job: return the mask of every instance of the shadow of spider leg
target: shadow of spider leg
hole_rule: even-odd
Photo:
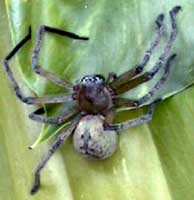
[[[76,127],[79,121],[80,117],[77,117],[65,131],[64,133],[63,133],[59,136],[58,137],[56,141],[49,150],[47,154],[43,160],[42,160],[38,166],[35,171],[35,177],[33,186],[31,190],[31,195],[35,194],[38,190],[40,186],[40,174],[42,170],[45,166],[48,161],[49,161],[51,157],[57,150],[58,149],[65,143],[68,137],[69,137]]]
[[[152,79],[154,76],[161,68],[168,58],[169,54],[176,37],[177,33],[177,29],[176,16],[178,12],[181,8],[180,6],[176,6],[170,11],[170,15],[172,30],[169,38],[162,54],[159,59],[159,60],[156,64],[152,69],[152,70],[141,75],[136,77],[137,73],[136,73],[134,78],[132,78],[129,72],[124,73],[108,85],[114,90],[117,95],[121,94],[139,85]],[[135,71],[136,69],[136,68],[134,69]],[[133,69],[132,70],[129,71],[133,71]]]
[[[172,66],[172,62],[176,56],[174,53],[167,61],[165,71],[163,76],[162,77],[156,84],[148,93],[138,100],[135,101],[131,100],[123,99],[121,97],[120,101],[120,105],[117,104],[116,107],[124,107],[128,106],[130,107],[135,104],[137,105],[141,105],[143,104],[152,97],[155,93],[163,84],[166,80],[169,74],[171,66]],[[148,114],[145,115],[133,120],[127,121],[122,123],[114,124],[109,124],[105,125],[105,130],[114,130],[120,132],[136,126],[142,125],[142,124],[150,122],[152,119],[155,108],[155,105],[159,103],[162,99],[158,99],[150,105],[150,109],[148,113]],[[125,100],[125,102],[123,101]]]
[[[52,96],[36,97],[25,97],[25,96],[22,92],[13,74],[9,65],[9,62],[18,51],[22,48],[24,44],[30,40],[31,36],[31,30],[29,27],[29,32],[13,49],[7,56],[4,60],[4,64],[5,70],[8,76],[8,77],[13,89],[14,89],[16,95],[23,103],[30,104],[48,104],[57,103],[70,102],[73,100],[71,95],[66,95],[60,94]]]
[[[173,62],[176,57],[176,54],[172,54],[168,59],[166,63],[164,73],[160,79],[148,93],[139,99],[135,100],[130,99],[122,98],[117,97],[115,100],[115,104],[116,108],[127,107],[131,109],[134,109],[138,107],[141,107],[154,96],[157,91],[161,88],[167,79],[170,73],[170,72],[172,65]]]
[[[50,27],[43,25],[41,26],[40,27],[37,36],[36,44],[32,58],[32,61],[33,69],[36,73],[50,81],[56,84],[61,87],[68,89],[72,89],[73,87],[73,85],[69,82],[60,78],[52,73],[45,70],[38,64],[38,61],[41,47],[44,34],[45,34],[45,32],[53,33],[58,35],[67,37],[72,39],[83,40],[87,40],[90,38],[86,37],[81,37],[73,33]]]
[[[29,118],[40,123],[47,124],[55,125],[59,125],[64,123],[68,121],[73,117],[79,113],[78,109],[74,108],[70,111],[71,110],[64,112],[63,111],[60,115],[60,116],[53,118],[46,118],[43,116],[41,115],[44,113],[44,109],[42,108],[39,109],[29,115]]]

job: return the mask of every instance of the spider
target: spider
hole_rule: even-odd
[[[110,157],[115,152],[117,144],[117,133],[122,131],[151,121],[156,106],[161,99],[157,100],[150,104],[148,113],[135,119],[126,121],[121,123],[113,124],[113,120],[115,115],[116,109],[121,108],[137,109],[144,106],[145,103],[152,98],[155,93],[159,90],[167,79],[171,69],[172,63],[177,55],[170,53],[172,46],[177,34],[177,28],[176,15],[182,7],[176,6],[169,12],[172,29],[168,40],[161,55],[156,63],[149,72],[143,72],[143,71],[151,56],[154,50],[158,45],[165,32],[166,28],[164,21],[164,14],[160,14],[156,19],[157,31],[156,37],[149,47],[140,63],[126,72],[118,76],[114,73],[109,73],[107,80],[100,74],[84,76],[77,84],[73,84],[59,77],[52,73],[47,71],[38,64],[39,56],[43,38],[46,32],[77,40],[88,40],[88,37],[82,37],[72,33],[44,25],[40,26],[37,36],[36,44],[32,58],[32,64],[34,72],[61,87],[65,89],[71,89],[72,93],[68,95],[66,94],[60,94],[51,96],[37,97],[27,97],[24,95],[15,79],[9,65],[11,58],[22,48],[25,43],[31,39],[31,30],[29,27],[29,32],[15,47],[7,56],[4,61],[5,70],[16,95],[22,102],[29,105],[36,104],[55,104],[71,102],[75,103],[73,111],[68,113],[64,111],[60,116],[53,118],[47,118],[41,115],[41,109],[34,112],[29,115],[30,118],[40,123],[59,125],[67,122],[71,122],[64,132],[60,134],[50,149],[45,157],[36,168],[34,176],[35,178],[33,186],[31,190],[31,194],[35,194],[38,190],[40,186],[40,175],[41,171],[51,157],[62,144],[64,144],[68,137],[73,133],[74,146],[77,151],[88,158],[103,159]],[[152,79],[163,67],[164,65],[164,71],[158,82],[151,88],[149,92],[139,99],[129,99],[118,96]]]

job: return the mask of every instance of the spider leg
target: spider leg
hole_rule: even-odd
[[[144,74],[136,77],[130,80],[128,79],[124,79],[126,80],[121,83],[117,84],[118,83],[116,80],[115,84],[116,83],[115,85],[113,80],[113,82],[109,84],[112,89],[117,93],[115,94],[120,94],[125,92],[132,88],[136,87],[140,84],[144,83],[152,79],[154,76],[161,68],[168,58],[168,56],[172,47],[172,46],[177,34],[177,29],[176,16],[178,12],[181,8],[180,6],[176,6],[170,11],[170,15],[172,30],[169,38],[163,52],[155,66],[153,67],[151,71],[147,72]],[[123,74],[124,76],[126,75],[124,74]]]
[[[162,14],[161,14],[157,17],[156,21],[157,29],[157,34],[155,39],[151,44],[148,50],[146,51],[144,56],[140,64],[137,65],[123,74],[122,74],[115,79],[110,83],[110,86],[114,89],[115,89],[126,83],[130,79],[139,74],[142,73],[142,72],[150,59],[151,56],[153,52],[160,42],[161,39],[165,32],[166,28],[165,24],[163,23],[164,19],[164,15]]]
[[[155,106],[161,101],[160,99],[156,101],[150,105],[150,108],[148,113],[147,114],[135,119],[121,123],[115,124],[105,124],[104,127],[105,130],[113,130],[119,132],[126,130],[130,128],[134,127],[150,122],[152,120],[153,114],[155,110]]]
[[[170,56],[167,61],[166,64],[163,76],[160,79],[148,93],[139,99],[137,100],[122,98],[116,98],[115,101],[115,107],[118,108],[125,107],[129,107],[130,109],[134,109],[138,107],[142,107],[144,103],[145,103],[152,98],[157,91],[161,88],[167,79],[170,73],[171,67],[172,67],[172,63],[174,60],[176,56],[176,54],[174,54]]]
[[[116,79],[117,79],[117,74],[113,72],[109,72],[111,73],[108,73],[108,76],[106,80],[106,83],[109,83]]]
[[[52,155],[56,152],[59,147],[61,147],[61,145],[65,143],[67,139],[71,134],[74,130],[76,126],[79,121],[79,116],[70,126],[64,133],[59,136],[55,143],[54,143],[45,157],[40,163],[37,167],[35,171],[35,177],[33,186],[31,190],[31,195],[34,195],[38,190],[40,186],[40,174],[42,170],[50,159]]]
[[[46,31],[47,32],[52,33],[67,37],[72,39],[83,40],[87,40],[90,38],[86,37],[81,37],[73,33],[68,32],[58,29],[43,25],[41,26],[40,26],[37,37],[36,45],[34,51],[32,58],[32,61],[33,69],[36,73],[52,82],[61,87],[68,89],[72,89],[73,87],[73,85],[69,82],[65,80],[60,78],[54,74],[43,69],[38,63],[40,51],[43,39],[43,37]]]
[[[46,117],[39,115],[43,113],[44,113],[44,109],[42,108],[39,109],[29,115],[29,118],[40,123],[47,124],[55,125],[59,125],[64,123],[68,121],[71,118],[77,114],[78,114],[78,110],[75,109],[70,111],[67,113],[68,112],[63,112],[60,116],[53,118],[44,118]]]
[[[31,36],[31,31],[29,27],[29,32],[13,49],[7,56],[4,60],[4,64],[5,70],[8,76],[10,82],[14,90],[17,97],[23,102],[27,104],[36,104],[55,103],[60,103],[64,102],[71,101],[73,100],[71,96],[69,94],[69,96],[61,94],[53,96],[37,97],[25,97],[20,88],[14,77],[9,65],[9,62],[14,55],[19,51],[28,40],[30,40]]]

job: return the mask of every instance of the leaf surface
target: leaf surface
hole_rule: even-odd
[[[105,161],[92,162],[85,160],[75,153],[70,138],[61,152],[57,153],[49,163],[42,177],[42,188],[34,199],[110,199],[166,200],[193,199],[194,194],[193,190],[194,178],[192,171],[194,162],[193,155],[194,151],[193,136],[194,129],[192,125],[194,114],[193,93],[192,88],[176,98],[166,101],[159,106],[151,124],[128,130],[120,136],[120,141],[117,153],[111,158]],[[103,0],[97,1],[53,1],[49,0],[35,1],[7,0],[6,4],[11,33],[15,45],[26,33],[31,23],[33,35],[32,40],[19,54],[19,64],[15,65],[21,72],[23,79],[36,95],[53,94],[63,92],[61,89],[47,82],[33,73],[31,65],[32,50],[35,44],[36,33],[40,24],[44,24],[70,31],[83,36],[90,36],[90,41],[75,41],[50,35],[46,36],[41,54],[40,63],[45,68],[73,82],[88,74],[101,73],[106,77],[109,71],[121,74],[138,63],[155,35],[156,29],[154,22],[158,14],[165,13],[165,19],[170,31],[168,11],[178,3],[173,0],[169,2],[165,1],[160,2],[152,1],[107,1]],[[0,150],[2,161],[2,166],[6,166],[6,175],[10,174],[8,179],[2,174],[3,185],[7,185],[8,190],[1,190],[3,199],[30,199],[28,192],[33,179],[32,172],[35,167],[35,162],[46,150],[44,149],[33,155],[22,150],[32,142],[32,137],[25,138],[26,132],[38,133],[38,128],[35,123],[24,120],[24,109],[17,104],[16,114],[20,117],[14,118],[14,113],[7,113],[2,108],[1,116],[3,120],[1,124],[2,130],[2,151]],[[158,95],[168,97],[182,90],[192,84],[194,79],[194,55],[192,51],[194,44],[194,39],[192,22],[194,18],[193,10],[194,6],[191,0],[178,2],[183,7],[183,11],[179,13],[178,20],[179,33],[172,52],[176,52],[178,56],[171,76]],[[131,91],[127,96],[138,97],[144,93],[154,84],[155,79],[149,84],[142,85],[137,91]],[[45,140],[56,131],[45,126],[39,139]],[[147,69],[155,63],[169,34],[167,34],[160,47],[156,52]],[[14,98],[13,92],[1,87],[1,94],[7,97]],[[10,38],[6,34],[2,34],[5,47]],[[7,119],[16,120],[18,125],[11,126]],[[6,21],[2,21],[2,30],[8,30]],[[55,111],[48,110],[48,115],[52,116]],[[126,116],[130,119],[133,115],[127,112]],[[7,102],[2,100],[2,105],[8,106]],[[1,8],[5,11],[4,4],[1,2]],[[2,58],[6,55],[2,49]],[[5,13],[0,16],[5,19]],[[15,100],[10,101],[15,106]],[[5,192],[10,190],[14,192]]]

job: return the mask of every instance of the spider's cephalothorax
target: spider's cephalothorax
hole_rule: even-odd
[[[40,173],[50,158],[54,153],[66,140],[74,132],[74,145],[76,150],[80,153],[90,158],[99,159],[104,159],[111,156],[116,151],[117,137],[117,133],[127,129],[133,127],[149,122],[152,118],[155,106],[158,102],[158,100],[152,103],[148,113],[138,118],[121,123],[113,124],[114,115],[118,108],[125,107],[129,109],[135,109],[144,106],[155,94],[162,86],[167,79],[169,75],[172,63],[176,55],[170,53],[177,34],[177,29],[176,16],[181,7],[176,5],[169,13],[170,17],[172,29],[168,40],[160,57],[150,71],[144,73],[144,69],[149,61],[154,50],[158,45],[165,32],[166,28],[164,21],[164,15],[160,14],[157,18],[156,22],[157,28],[157,33],[155,39],[147,50],[140,63],[126,72],[118,76],[111,72],[106,80],[100,75],[92,75],[83,77],[79,84],[74,85],[50,72],[41,67],[38,62],[44,34],[47,32],[53,33],[73,39],[82,40],[90,39],[86,37],[81,37],[75,34],[58,29],[42,25],[38,32],[36,45],[32,59],[32,64],[34,72],[66,90],[73,89],[73,94],[62,94],[40,97],[26,97],[23,93],[16,81],[9,65],[9,61],[24,44],[31,39],[31,29],[25,38],[20,41],[4,60],[5,69],[16,95],[21,101],[27,104],[45,104],[68,103],[72,105],[73,109],[69,110],[63,110],[59,116],[54,118],[46,118],[41,115],[42,108],[28,116],[37,122],[49,124],[58,125],[71,121],[69,126],[58,138],[51,148],[46,156],[38,166],[35,172],[35,181],[30,194],[36,193],[40,185]],[[118,96],[152,79],[163,67],[161,76],[152,88],[145,95],[138,99],[129,99]]]
[[[73,95],[74,99],[78,101],[79,108],[81,112],[85,113],[94,114],[106,114],[110,109],[113,105],[113,99],[109,88],[106,86],[104,77],[99,75],[91,75],[89,76],[85,76],[85,77],[81,79],[80,84],[74,86],[74,90],[75,92]]]

